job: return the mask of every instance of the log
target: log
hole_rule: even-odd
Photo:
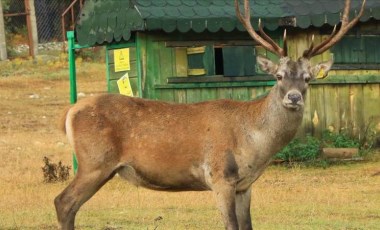
[[[352,158],[353,156],[358,154],[358,148],[323,148],[322,151],[322,156],[325,158],[336,158],[343,159]]]

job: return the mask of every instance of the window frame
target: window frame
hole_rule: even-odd
[[[238,75],[234,76],[230,76],[214,74],[207,74],[210,72],[205,65],[205,75],[193,76],[188,74],[187,76],[176,76],[168,77],[167,82],[168,84],[175,83],[215,83],[220,82],[224,83],[229,82],[239,82],[262,81],[274,81],[273,77],[269,75],[264,73],[256,67],[256,62],[255,64],[255,70],[254,74],[241,76]],[[212,63],[207,65],[215,65],[215,48],[234,47],[238,47],[245,46],[254,47],[254,53],[253,57],[255,58],[257,54],[257,47],[260,47],[255,41],[251,40],[246,40],[242,39],[242,40],[215,41],[166,41],[164,45],[168,48],[185,48],[183,49],[206,46],[204,47],[212,47]],[[208,58],[210,58],[210,54],[204,54],[209,55]]]

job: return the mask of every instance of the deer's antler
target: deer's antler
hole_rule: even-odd
[[[263,29],[261,24],[261,20],[259,20],[259,29],[261,36],[260,35],[256,33],[252,26],[250,21],[251,17],[250,10],[249,0],[244,0],[244,14],[240,11],[239,2],[239,0],[235,0],[235,6],[236,14],[239,19],[245,28],[252,38],[266,49],[276,54],[281,57],[283,57],[287,55],[286,41],[286,29],[284,32],[284,48],[282,48],[272,39],[265,33]]]
[[[349,20],[349,14],[351,1],[349,0],[345,0],[345,5],[344,10],[341,21],[341,26],[338,32],[336,32],[336,24],[334,27],[333,31],[329,37],[321,43],[318,45],[314,47],[314,42],[313,40],[314,36],[313,36],[311,44],[309,48],[310,49],[305,50],[304,54],[303,55],[304,57],[309,59],[314,56],[318,55],[326,51],[340,40],[341,40],[344,35],[349,30],[357,23],[364,12],[364,8],[366,1],[367,0],[363,0],[361,8],[358,14],[355,18],[350,21]]]

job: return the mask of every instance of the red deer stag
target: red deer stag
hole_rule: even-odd
[[[294,61],[287,57],[286,40],[286,33],[284,33],[284,48],[277,45],[259,26],[260,36],[253,29],[250,20],[250,10],[249,1],[244,0],[244,13],[241,12],[238,0],[234,0],[237,16],[254,40],[280,57],[279,63],[275,63],[264,57],[258,57],[257,61],[262,70],[274,76],[278,81],[265,98],[247,102],[220,100],[189,104],[174,104],[116,95],[103,95],[81,100],[67,111],[62,122],[63,129],[66,133],[69,143],[73,146],[79,165],[78,171],[73,181],[54,201],[61,229],[74,229],[75,216],[80,207],[89,199],[110,179],[117,174],[133,184],[160,191],[195,191],[212,190],[215,196],[226,229],[252,229],[250,212],[251,186],[261,175],[273,156],[293,138],[302,121],[305,97],[309,81],[311,81],[322,68],[326,74],[333,62],[332,60],[311,67],[310,58],[325,51],[335,44],[359,19],[363,12],[365,0],[359,13],[353,20],[349,22],[350,0],[346,0],[340,28],[337,33],[335,29],[327,39],[317,46],[311,45],[298,60]]]

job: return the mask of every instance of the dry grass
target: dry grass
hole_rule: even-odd
[[[56,229],[56,220],[53,199],[69,183],[44,184],[42,171],[43,157],[47,156],[55,162],[62,160],[65,165],[71,165],[71,150],[64,137],[57,129],[56,121],[62,110],[69,102],[67,70],[57,66],[42,66],[37,68],[31,64],[12,67],[13,63],[8,63],[9,77],[0,77],[0,189],[0,229]],[[335,166],[326,169],[293,167],[289,168],[271,166],[255,185],[253,190],[252,215],[256,229],[380,229],[380,176],[370,176],[380,170],[380,164],[376,160],[365,163]],[[224,229],[211,192],[192,192],[172,193],[156,192],[132,186],[117,177],[103,188],[87,203],[82,208],[77,217],[77,229]],[[104,64],[95,64],[83,63],[79,66],[78,91],[88,95],[105,91]],[[2,71],[5,67],[0,63]]]

